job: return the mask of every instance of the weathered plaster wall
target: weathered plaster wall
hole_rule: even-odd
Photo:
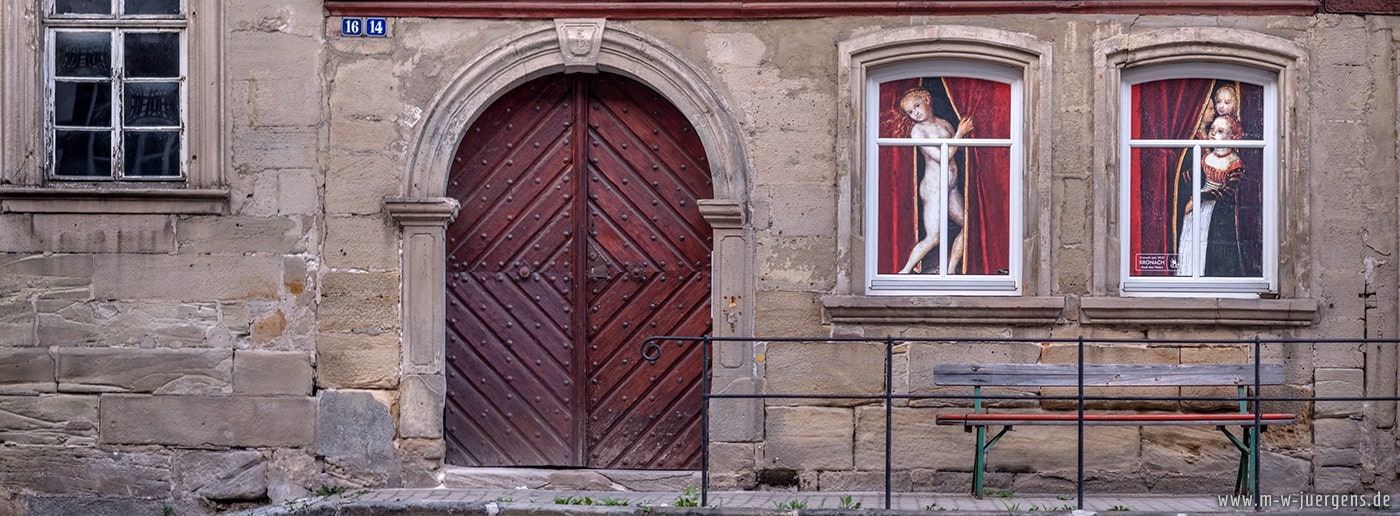
[[[669,44],[701,69],[738,118],[746,146],[755,336],[821,336],[836,334],[919,336],[1115,337],[1396,337],[1400,282],[1394,260],[1398,232],[1396,36],[1400,18],[1323,15],[1316,17],[1032,16],[867,18],[739,21],[611,21]],[[404,396],[434,385],[406,380],[400,228],[385,212],[384,197],[402,195],[425,115],[470,62],[516,32],[550,22],[399,19],[384,39],[337,37],[316,0],[229,2],[225,89],[230,161],[224,175],[232,193],[227,214],[218,216],[0,214],[0,513],[37,514],[96,504],[131,513],[155,513],[170,504],[183,514],[308,495],[320,486],[435,486],[443,448],[433,410],[406,410]],[[1038,327],[986,325],[880,325],[835,327],[824,323],[821,297],[838,289],[841,167],[836,43],[882,29],[928,24],[981,26],[1021,32],[1054,44],[1051,109],[1049,201],[1038,215],[1049,229],[1047,295],[1067,297],[1065,323]],[[1181,27],[1232,27],[1293,41],[1309,49],[1307,82],[1294,86],[1307,101],[1292,134],[1304,183],[1288,187],[1306,196],[1284,224],[1289,245],[1305,248],[1293,291],[1322,303],[1317,322],[1295,329],[1080,325],[1077,299],[1095,294],[1095,218],[1103,216],[1093,156],[1103,128],[1096,126],[1094,43],[1118,35]],[[718,485],[751,486],[759,469],[793,468],[806,488],[851,489],[879,486],[883,421],[878,404],[785,402],[769,404],[758,419],[760,437],[717,443],[713,449]],[[1310,430],[1288,430],[1269,437],[1280,449],[1265,458],[1273,492],[1345,492],[1394,487],[1395,471],[1394,405],[1337,402],[1316,407]],[[1087,462],[1099,479],[1089,489],[1213,491],[1234,466],[1225,448],[1183,445],[1218,441],[1212,430],[1125,427],[1096,430],[1096,442],[1110,451]],[[774,342],[756,350],[767,360],[758,369],[771,392],[879,391],[882,356],[878,346],[840,348]],[[936,426],[918,403],[895,408],[897,488],[963,490],[971,458],[943,451],[970,449],[962,429]],[[1396,354],[1391,350],[1318,347],[1268,352],[1289,362],[1291,377],[1323,397],[1394,392]],[[1068,439],[1062,430],[1038,428],[1007,440],[993,464],[992,484],[1026,492],[1072,490],[1073,458],[1050,444]],[[962,360],[1066,361],[1061,348],[1008,344],[993,346],[902,346],[895,365],[900,392],[926,392],[929,364]],[[1240,349],[1115,347],[1098,351],[1107,360],[1188,363],[1243,359]]]

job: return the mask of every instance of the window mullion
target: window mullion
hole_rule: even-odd
[[[949,250],[950,242],[948,231],[949,194],[947,186],[949,182],[949,144],[945,142],[940,145],[940,164],[938,174],[938,188],[940,201],[938,233],[939,237],[939,277],[948,277]]]
[[[113,115],[111,144],[112,168],[113,177],[119,179],[124,177],[125,166],[124,145],[123,138],[124,132],[125,86],[124,78],[125,74],[125,31],[120,29],[114,29],[112,64],[113,80]],[[117,5],[119,9],[123,6]]]
[[[1204,229],[1201,200],[1200,196],[1202,172],[1201,165],[1201,147],[1199,143],[1192,146],[1193,157],[1192,162],[1192,204],[1193,208],[1191,249],[1192,257],[1190,274],[1192,278],[1200,278],[1204,270],[1204,258],[1201,246],[1201,236]]]

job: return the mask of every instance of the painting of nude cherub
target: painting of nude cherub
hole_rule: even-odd
[[[921,77],[884,82],[879,85],[878,191],[877,272],[881,274],[920,275],[1007,275],[1010,264],[1011,92],[1009,84],[984,79],[957,77]]]
[[[1129,141],[1181,141],[1136,145],[1130,149],[1128,205],[1129,214],[1128,268],[1131,276],[1218,277],[1261,277],[1263,236],[1263,148],[1242,145],[1246,142],[1263,143],[1264,87],[1234,80],[1202,78],[1180,78],[1139,83],[1131,86]]]

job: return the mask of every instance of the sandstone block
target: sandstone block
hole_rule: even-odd
[[[317,368],[316,383],[323,388],[387,389],[397,386],[399,382],[400,353],[397,334],[368,335],[358,334],[322,333],[317,336]]]
[[[84,215],[62,214],[35,214],[33,230],[41,242],[44,251],[59,253],[170,253],[175,251],[175,233],[171,218],[167,215],[112,215],[96,218]]]
[[[824,291],[831,287],[836,270],[835,237],[807,237],[763,236],[757,238],[757,262],[766,265],[757,276],[757,285],[760,290]],[[793,260],[794,256],[802,256],[802,260]]]
[[[853,495],[853,502],[862,502],[862,509],[875,509],[883,506],[883,497],[881,493],[885,486],[884,471],[818,471],[818,488],[825,491],[868,492],[865,496]],[[911,489],[912,483],[911,477],[908,471],[894,471],[890,476],[892,491],[907,491]]]
[[[188,451],[180,453],[175,457],[176,489],[181,492],[193,494],[209,500],[222,501],[253,500],[261,499],[267,492],[267,462],[260,451]]]
[[[58,281],[65,281],[65,284],[74,284],[65,280],[70,278],[77,279],[92,279],[94,269],[94,256],[85,254],[46,254],[25,257],[0,264],[0,285],[29,284],[37,283],[42,284]]]
[[[39,345],[53,346],[79,346],[83,345],[161,347],[203,347],[210,331],[220,325],[218,310],[214,303],[158,303],[116,302],[104,300],[41,299],[36,302]]]
[[[317,126],[324,118],[321,108],[322,102],[287,102],[287,100],[307,95],[318,97],[324,96],[315,85],[319,83],[311,72],[315,69],[303,66],[279,78],[263,78],[252,81],[249,93],[249,113],[251,125],[255,127],[298,126]],[[314,48],[308,45],[306,54],[313,57],[317,54]],[[308,38],[307,44],[315,41]]]
[[[170,457],[167,453],[131,450],[123,451],[104,450],[89,447],[53,446],[7,446],[4,453],[0,453],[0,486],[25,486],[26,490],[34,493],[70,496],[104,496],[161,499],[168,497],[171,491]],[[62,512],[45,514],[71,514]]]
[[[55,377],[55,362],[47,348],[0,348],[0,394],[31,394],[57,391],[57,384]]]
[[[935,415],[947,409],[896,407],[893,411],[892,465],[895,470],[907,470],[919,468],[929,468],[941,470],[970,471],[973,463],[973,434],[964,432],[962,426],[936,425]],[[855,446],[854,457],[856,470],[883,470],[885,461],[885,412],[883,407],[858,407],[856,412]]]
[[[134,392],[164,394],[207,394],[231,391],[232,350],[205,349],[66,348],[58,348],[57,353],[57,378],[60,391],[97,393],[108,392]]]
[[[233,391],[238,394],[258,396],[267,395],[311,396],[314,374],[310,355],[304,352],[290,352],[255,350],[238,350],[234,352],[233,375]]]
[[[4,342],[6,347],[20,347],[33,346],[36,340],[35,329],[35,312],[30,298],[17,292],[11,295],[0,294],[0,342]]]
[[[1329,418],[1329,420],[1319,420],[1313,421],[1313,442],[1321,449],[1328,447],[1332,449],[1354,450],[1361,448],[1361,438],[1362,428],[1361,421],[1349,420],[1336,420],[1336,418]]]
[[[101,423],[99,433],[101,443],[108,444],[159,444],[175,446],[230,446],[245,447],[278,446],[296,447],[312,444],[314,435],[315,407],[313,398],[261,397],[157,396],[115,394],[102,396],[99,408]],[[229,414],[239,414],[235,419]]]
[[[770,342],[767,347],[767,387],[769,392],[793,394],[846,394],[871,395],[883,393],[884,385],[884,346],[880,344],[854,343],[792,342]],[[768,400],[770,404],[852,405],[869,403],[869,400],[847,400],[833,399],[807,400],[787,399],[783,400]]]
[[[404,375],[401,385],[401,396],[399,414],[399,434],[405,438],[420,438],[437,439],[442,437],[443,425],[442,417],[446,392],[444,375]]]
[[[1316,397],[1360,397],[1364,395],[1365,378],[1363,369],[1317,368],[1314,372],[1315,381],[1314,392]],[[1347,417],[1363,414],[1363,403],[1359,401],[1317,401],[1315,405],[1315,417],[1322,418]]]
[[[37,235],[32,231],[33,225],[32,221],[33,215],[29,214],[5,213],[0,215],[0,248],[10,253],[38,253],[43,251],[43,247]]]
[[[1320,467],[1315,471],[1313,484],[1314,492],[1324,494],[1362,494],[1362,483],[1360,477],[1361,473],[1360,468],[1352,467]]]
[[[322,47],[316,38],[309,35],[298,35],[277,31],[252,30],[231,32],[228,44],[230,48],[236,48],[240,51],[230,53],[229,70],[231,76],[253,79],[274,79],[287,77],[288,71],[304,70],[308,73],[315,69],[307,66],[308,62],[315,62],[319,60],[315,53]],[[308,76],[307,81],[314,81],[314,76]],[[263,11],[263,16],[267,15],[269,11]]]
[[[777,291],[764,291],[757,293],[754,322],[756,335],[778,335],[786,337],[800,337],[821,338],[829,336],[828,331],[821,322],[820,295],[809,292]],[[750,274],[745,271],[735,271],[736,274]]]
[[[325,188],[325,209],[328,214],[374,215],[384,212],[383,201],[385,195],[398,195],[401,180],[400,176],[403,166],[384,156],[337,155],[331,157]],[[384,128],[385,135],[366,144],[376,151],[382,151],[384,143],[397,137],[395,124],[379,122],[375,126]],[[379,134],[366,127],[367,132],[358,130],[353,139]],[[341,139],[340,146],[348,143]]]
[[[398,241],[398,229],[388,223],[384,216],[377,213],[369,216],[330,217],[326,218],[325,256],[326,264],[331,267],[376,270],[398,269],[399,264]]]
[[[397,486],[402,482],[394,448],[395,422],[387,406],[377,400],[370,393],[328,390],[321,392],[316,415],[315,443],[317,454],[325,458],[329,468],[340,469],[344,478],[356,479],[362,485],[380,485]]]
[[[114,254],[93,256],[97,268],[104,272],[93,279],[93,296],[99,299],[138,299],[193,301],[231,300],[258,297],[277,299],[281,282],[282,260],[280,256],[270,255],[134,255]]]
[[[0,443],[35,445],[90,445],[97,437],[98,406],[96,396],[42,395],[38,396],[0,396]]]
[[[283,216],[296,215],[308,216],[317,214],[320,209],[321,188],[323,180],[316,170],[286,169],[278,172],[278,192],[279,196],[278,209],[278,214]]]
[[[268,465],[268,497],[274,504],[281,504],[291,499],[308,497],[322,483],[317,462],[311,451],[307,449],[274,449],[272,453],[272,458]]]
[[[763,449],[763,459],[766,465],[804,470],[835,469],[850,469],[853,464],[853,411],[848,408],[820,407],[782,407],[775,406],[767,408],[766,427],[766,439]]]
[[[1144,470],[1153,476],[1172,477],[1202,477],[1213,478],[1220,482],[1233,482],[1240,456],[1238,451],[1218,429],[1208,427],[1143,426],[1142,454]],[[1233,434],[1240,436],[1240,428],[1231,428]]]
[[[252,130],[243,129],[233,131],[233,165],[240,169],[257,172],[276,170],[295,169],[299,170],[316,169],[320,134],[316,127],[295,128],[277,127]],[[259,197],[271,203],[277,202],[276,181],[275,176],[267,176],[272,180],[268,185],[270,191],[253,192]],[[274,205],[267,214],[277,212]]]
[[[770,198],[768,214],[771,218],[769,225],[757,220],[760,225],[771,226],[770,230],[780,234],[793,237],[830,235],[835,232],[837,211],[831,208],[837,204],[836,191],[830,181],[824,182],[784,184],[771,185],[758,188],[758,196]]]
[[[294,254],[306,251],[306,233],[308,228],[303,227],[299,219],[283,217],[213,216],[184,218],[177,223],[179,245],[181,253],[198,254],[239,254],[249,252]]]
[[[1260,458],[1260,478],[1261,492],[1268,493],[1280,493],[1297,492],[1301,486],[1308,486],[1312,468],[1310,461],[1270,452],[1262,452]]]
[[[399,307],[400,291],[399,276],[395,273],[366,273],[333,271],[325,274],[321,281],[321,299],[317,316],[318,328],[323,332],[366,330],[370,333],[399,327]]]
[[[162,514],[166,505],[166,500],[112,497],[56,496],[34,496],[28,498],[28,510],[31,515],[59,515],[57,514],[96,516],[112,516],[146,514]]]

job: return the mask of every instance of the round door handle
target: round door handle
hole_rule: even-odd
[[[518,273],[521,278],[528,278],[532,272],[529,266],[521,266]]]

